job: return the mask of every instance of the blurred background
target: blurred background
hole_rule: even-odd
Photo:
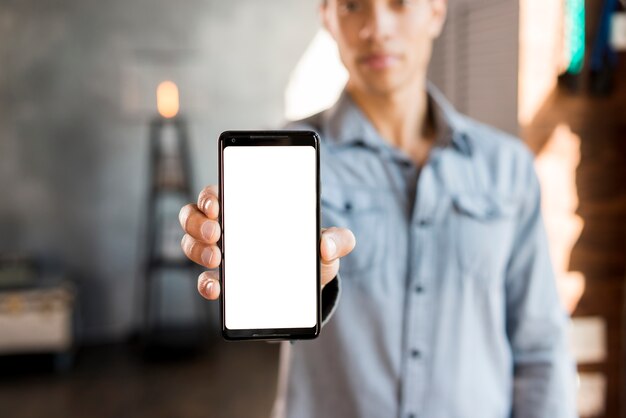
[[[219,336],[218,302],[203,301],[195,290],[198,269],[183,259],[179,244],[182,235],[177,218],[179,207],[194,198],[202,187],[217,181],[216,137],[225,129],[277,129],[287,120],[306,116],[332,104],[347,79],[332,41],[319,25],[316,0],[216,1],[108,0],[53,0],[45,2],[0,0],[0,415],[9,417],[139,416],[162,417],[268,417],[276,388],[279,345],[260,342],[224,343]],[[462,112],[521,137],[537,155],[536,164],[543,188],[543,208],[562,301],[572,315],[569,338],[578,364],[578,408],[582,417],[626,417],[626,14],[623,0],[451,0],[447,26],[435,47],[430,77]]]

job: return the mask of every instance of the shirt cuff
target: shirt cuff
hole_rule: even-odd
[[[339,299],[341,294],[340,276],[338,272],[337,275],[323,288],[322,293],[322,322],[321,326],[323,327],[328,321],[330,319],[337,308]]]
[[[337,308],[339,299],[341,294],[340,276],[338,272],[337,275],[323,288],[322,293],[322,305],[321,309],[322,317],[322,322],[321,326],[322,328],[330,319]],[[290,339],[290,343],[293,345],[295,341]]]

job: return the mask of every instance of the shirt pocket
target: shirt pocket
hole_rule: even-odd
[[[452,213],[450,242],[452,242],[460,271],[462,277],[473,277],[488,281],[492,280],[502,275],[509,257],[514,231],[517,202],[514,198],[497,194],[492,195],[472,194],[459,194],[452,196]]]
[[[384,256],[386,231],[385,224],[385,213],[380,193],[372,189],[354,189],[330,187],[324,187],[321,195],[322,213],[322,226],[327,227],[335,226],[348,228],[354,233],[356,240],[356,245],[351,253],[341,258],[340,263],[340,273],[347,281],[365,282],[378,275],[382,270],[382,261]]]

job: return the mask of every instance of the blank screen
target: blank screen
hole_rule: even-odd
[[[228,329],[309,328],[316,326],[317,316],[317,283],[316,270],[317,256],[316,209],[316,152],[313,146],[231,146],[224,149],[223,161],[224,265],[224,304],[225,324]]]

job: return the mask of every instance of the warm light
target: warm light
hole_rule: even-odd
[[[536,170],[541,183],[542,199],[542,212],[544,217],[549,240],[550,252],[557,278],[557,285],[562,302],[570,313],[574,311],[584,291],[585,285],[585,278],[583,273],[569,270],[571,252],[581,234],[584,224],[582,218],[576,214],[578,207],[578,197],[576,185],[576,170],[580,160],[580,138],[572,131],[568,125],[560,124],[556,128],[536,160]]]
[[[170,81],[163,81],[158,85],[156,94],[157,96],[157,107],[160,115],[165,118],[173,118],[178,114],[179,108],[179,94],[177,85]]]
[[[520,0],[519,44],[518,121],[522,127],[529,125],[552,91],[556,88],[558,75],[561,71],[563,66],[563,4],[559,1],[529,0]]]
[[[542,0],[520,0],[519,39],[518,121],[522,127],[529,125],[550,94],[557,87],[557,76],[565,71],[574,74],[580,73],[583,65],[585,53],[585,0],[546,1]]]

